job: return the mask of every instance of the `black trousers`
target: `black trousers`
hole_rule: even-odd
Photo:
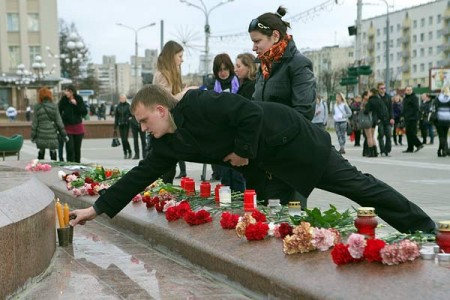
[[[121,138],[122,146],[124,154],[131,153],[131,149],[130,145],[128,141],[129,129],[129,124],[125,124],[123,125],[119,125],[119,133]]]
[[[364,207],[374,207],[377,215],[393,227],[401,232],[414,232],[418,230],[426,232],[432,232],[435,228],[435,224],[427,214],[420,208],[390,186],[369,174],[364,174],[358,170],[345,159],[333,148],[331,152],[327,168],[316,188],[344,196]]]
[[[422,145],[420,141],[417,136],[417,120],[409,120],[405,121],[405,126],[407,141],[407,145],[408,143],[407,149],[408,151],[412,151],[414,150],[414,146],[418,147]]]
[[[380,152],[382,153],[386,153],[386,154],[390,153],[392,148],[391,133],[391,125],[387,122],[380,122],[378,125],[378,141],[380,148]]]
[[[146,156],[147,151],[146,148],[147,143],[146,140],[146,133],[142,131],[138,128],[135,126],[131,125],[131,129],[133,137],[134,147],[135,155],[139,156],[140,149],[139,148],[139,138],[140,138],[142,149],[142,158],[145,158]]]
[[[81,148],[82,140],[84,136],[84,134],[76,135],[68,134],[69,139],[66,143],[66,151],[67,161],[70,162],[75,162],[80,163],[81,153]]]
[[[438,150],[442,150],[443,151],[448,155],[450,155],[449,150],[448,141],[448,137],[449,127],[448,123],[444,123],[436,122],[436,127],[439,139],[439,146]]]

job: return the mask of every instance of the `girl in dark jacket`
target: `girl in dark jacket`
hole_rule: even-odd
[[[276,13],[265,13],[250,22],[248,31],[253,42],[253,50],[257,55],[256,63],[261,63],[256,76],[255,92],[252,98],[257,101],[277,102],[292,107],[309,120],[313,119],[315,111],[316,89],[316,84],[311,61],[299,52],[291,35],[287,34],[287,30],[291,25],[282,19],[287,12],[285,8],[280,6]],[[265,194],[261,198],[268,199],[280,199],[283,205],[295,199],[300,199],[302,207],[306,207],[306,199],[304,195],[295,194],[294,189],[284,183],[278,178],[269,173],[265,178],[261,178],[260,182],[265,188]]]
[[[75,86],[69,85],[64,90],[64,94],[59,103],[59,111],[65,127],[66,133],[67,131],[68,140],[66,144],[66,153],[68,162],[80,162],[81,154],[81,146],[84,135],[84,127],[81,119],[87,114],[87,109],[82,98],[77,94]]]

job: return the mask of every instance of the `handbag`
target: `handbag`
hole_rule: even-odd
[[[431,109],[427,116],[428,123],[429,122],[433,122],[437,121],[436,107],[435,106],[434,99],[431,104]]]
[[[118,131],[114,130],[113,135],[113,139],[111,145],[113,147],[117,147],[121,145],[120,141],[118,137],[117,132]]]
[[[353,133],[354,129],[352,125],[352,122],[348,120],[347,123],[347,128],[346,132],[347,130],[347,135],[349,136]]]
[[[367,114],[361,112],[358,114],[358,118],[357,123],[359,128],[362,129],[367,129],[372,127],[372,112],[370,112]]]

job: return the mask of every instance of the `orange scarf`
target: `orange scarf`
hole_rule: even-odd
[[[286,35],[281,41],[276,44],[273,45],[269,50],[262,54],[258,55],[259,60],[260,58],[261,64],[261,68],[263,75],[264,79],[268,79],[269,78],[272,67],[272,63],[275,62],[279,62],[281,59],[289,42],[292,38],[292,36],[288,35]]]

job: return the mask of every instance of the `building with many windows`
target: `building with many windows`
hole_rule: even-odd
[[[59,43],[57,9],[57,0],[0,0],[0,7],[0,110],[6,105],[10,104],[21,110],[25,109],[27,98],[34,100],[35,89],[43,85],[52,86],[58,83],[60,71],[59,60],[51,54],[59,54]]]
[[[389,13],[389,28],[386,28],[386,14],[368,19],[362,20],[361,29],[362,38],[361,49],[363,64],[369,64],[372,68],[375,81],[384,81],[387,64],[385,59],[389,59],[389,76],[391,89],[403,89],[406,85],[429,87],[429,72],[430,68],[450,67],[450,48],[449,44],[450,28],[450,0],[437,0],[425,4]],[[389,47],[389,58],[385,57],[387,46]],[[387,40],[387,31],[389,31],[389,40]]]

